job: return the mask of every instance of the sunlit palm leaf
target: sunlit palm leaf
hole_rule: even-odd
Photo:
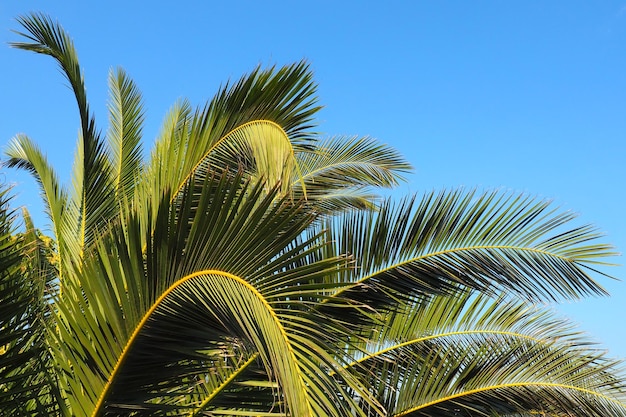
[[[119,201],[132,201],[135,187],[139,181],[142,165],[142,150],[141,143],[144,114],[141,95],[135,84],[121,68],[115,71],[111,71],[109,75],[109,88],[110,92],[109,109],[109,131],[107,136],[111,153],[111,160]]]
[[[250,74],[243,77],[236,83],[223,87],[207,105],[191,114],[188,105],[184,104],[170,116],[153,150],[149,172],[158,179],[157,189],[181,190],[189,176],[211,156],[213,150],[227,139],[244,139],[248,146],[252,143],[255,156],[269,156],[268,152],[273,151],[269,144],[279,143],[282,150],[288,145],[296,150],[312,141],[312,117],[320,109],[316,104],[315,93],[316,87],[312,80],[312,75],[305,62],[275,69],[262,70],[258,68]],[[290,141],[283,141],[281,132],[275,132],[268,139],[276,138],[268,144],[263,137],[255,137],[254,126],[269,127],[267,121],[280,128]],[[232,168],[236,167],[237,157],[245,158],[246,155],[231,155],[228,161],[234,161]],[[284,164],[286,151],[281,151],[279,163]],[[273,172],[284,172],[282,167],[270,167]],[[293,151],[287,163],[293,167]],[[251,129],[243,129],[244,125],[254,122]],[[220,159],[225,162],[223,152]],[[244,135],[233,135],[238,132]]]
[[[289,193],[291,183],[301,178],[300,170],[291,141],[283,129],[275,123],[267,120],[260,120],[246,123],[230,132],[213,145],[189,174],[188,179],[193,176],[201,178],[210,170],[231,168],[237,170],[243,169],[252,179],[265,181],[269,188],[282,184],[282,194]]]
[[[609,410],[618,410],[615,415],[626,413],[626,391],[617,362],[605,361],[573,325],[549,312],[517,301],[493,300],[480,294],[460,293],[454,296],[439,296],[388,315],[378,328],[371,329],[374,336],[367,347],[371,352],[350,366],[356,371],[378,376],[368,384],[388,408],[390,415],[452,416],[489,415],[507,415],[520,409],[549,410],[555,415],[568,416],[571,409],[578,409],[586,415],[612,415]],[[577,402],[586,402],[584,413]],[[524,398],[525,391],[532,398]]]
[[[31,139],[24,135],[17,135],[9,144],[5,151],[6,155],[10,158],[4,163],[9,167],[14,167],[27,170],[35,179],[39,185],[41,191],[44,208],[50,219],[56,239],[61,240],[65,238],[56,227],[63,222],[64,211],[67,204],[67,197],[66,192],[61,185],[56,172],[50,165],[45,155],[41,150]]]
[[[376,197],[372,193],[372,188],[396,186],[403,179],[402,175],[408,172],[412,169],[409,163],[394,149],[371,138],[348,137],[336,136],[316,143],[312,150],[303,150],[297,154],[301,175],[293,177],[295,181],[290,185],[294,194],[298,195],[305,191],[309,199],[329,212],[336,212],[350,208],[362,208],[371,206]]]
[[[494,192],[480,194],[459,192],[428,193],[416,206],[413,200],[406,200],[396,207],[388,201],[378,212],[356,212],[340,218],[335,222],[337,233],[333,236],[338,253],[353,253],[359,264],[358,272],[350,278],[356,284],[346,292],[360,300],[367,300],[372,305],[395,303],[394,299],[444,292],[461,284],[491,293],[501,290],[509,291],[531,300],[553,300],[559,298],[574,298],[588,294],[605,294],[604,289],[592,278],[590,266],[601,262],[602,258],[615,255],[609,245],[595,242],[600,236],[594,228],[587,226],[567,228],[575,216],[570,213],[559,214],[549,207],[549,203],[522,196],[516,196]]]
[[[79,215],[80,226],[79,233],[81,250],[93,241],[96,228],[106,222],[106,219],[111,218],[117,208],[112,197],[114,191],[110,167],[104,144],[100,137],[95,125],[95,120],[89,109],[83,77],[72,40],[59,24],[42,14],[33,14],[17,19],[26,32],[17,32],[31,42],[14,42],[11,46],[54,57],[69,82],[76,99],[80,115],[81,125],[81,132],[73,174],[74,192],[72,196],[76,206],[80,208]]]

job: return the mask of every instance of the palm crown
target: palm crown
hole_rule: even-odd
[[[110,127],[103,138],[88,107],[82,75],[71,40],[57,23],[40,14],[20,18],[26,40],[15,47],[53,56],[68,79],[77,100],[82,125],[70,189],[62,186],[42,151],[26,136],[16,136],[8,148],[8,165],[28,169],[39,182],[55,238],[55,247],[46,246],[32,225],[20,240],[12,239],[11,218],[5,215],[7,251],[0,253],[4,273],[0,297],[19,303],[2,313],[8,337],[0,369],[8,382],[1,383],[0,399],[14,415],[170,415],[331,416],[626,415],[624,383],[617,364],[601,355],[567,322],[533,303],[605,293],[591,275],[612,251],[590,226],[570,226],[573,215],[556,211],[546,202],[501,192],[442,192],[395,201],[378,199],[372,189],[395,186],[411,167],[397,151],[370,138],[346,137],[319,139],[313,130],[317,104],[311,71],[305,63],[257,70],[222,88],[206,106],[195,109],[185,100],[171,108],[147,162],[141,157],[142,97],[133,82],[121,69],[110,73]],[[23,269],[36,278],[34,289],[51,288],[34,299],[14,254],[36,249],[39,255],[22,259]]]

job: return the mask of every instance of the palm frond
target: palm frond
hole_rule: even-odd
[[[293,154],[312,140],[312,116],[320,109],[315,104],[315,86],[312,81],[312,75],[306,64],[302,62],[294,65],[264,70],[258,68],[234,84],[223,87],[207,105],[198,109],[191,115],[187,105],[173,112],[184,116],[172,131],[171,119],[167,121],[162,135],[158,138],[152,153],[150,172],[158,173],[160,189],[181,190],[187,180],[197,168],[207,165],[213,150],[222,143],[229,144],[231,140],[235,140],[235,146],[242,150],[253,150],[256,161],[273,172],[292,174],[284,168],[294,167]],[[247,156],[249,152],[242,155],[232,155],[226,160],[223,152],[219,158],[222,162],[211,170],[227,164],[236,169],[237,163]],[[271,156],[275,160],[277,155],[272,155],[275,143],[280,145],[278,167],[269,167],[262,161]],[[270,134],[267,138],[258,134]],[[286,149],[287,143],[292,150]],[[284,140],[284,134],[289,140]]]
[[[206,387],[206,375],[223,355],[214,353],[240,351],[248,355],[258,353],[268,379],[263,383],[273,388],[273,402],[265,408],[287,411],[296,415],[342,415],[355,404],[322,369],[343,369],[336,350],[345,328],[325,320],[312,307],[329,291],[323,277],[344,263],[342,258],[329,258],[312,266],[296,260],[307,255],[310,241],[295,248],[292,243],[310,223],[312,216],[302,216],[298,206],[276,199],[276,189],[267,194],[262,183],[251,188],[244,183],[242,177],[226,174],[204,177],[198,185],[192,181],[185,194],[172,201],[164,194],[158,220],[148,221],[156,229],[143,231],[146,220],[134,216],[101,236],[96,258],[85,259],[81,270],[73,272],[80,278],[57,299],[60,329],[55,354],[60,368],[71,362],[75,368],[64,382],[72,408],[88,414],[101,411],[122,412],[130,408],[148,413],[166,410],[174,414],[196,410],[198,403],[189,400],[190,396],[198,398],[198,386]],[[341,371],[340,375],[356,392],[367,393],[353,376]],[[226,390],[214,399],[224,411]],[[268,397],[267,387],[257,392],[265,405]],[[250,377],[243,375],[236,383],[245,384]],[[206,410],[217,407],[210,403],[203,406]],[[302,285],[303,275],[310,284]],[[374,406],[374,399],[365,399]]]
[[[31,42],[11,42],[12,47],[51,56],[58,64],[69,82],[76,99],[80,116],[82,130],[84,138],[92,138],[96,137],[95,120],[90,113],[82,71],[79,64],[76,51],[72,40],[61,26],[44,14],[38,13],[18,17],[17,21],[27,32],[15,32]]]
[[[39,245],[34,236],[34,230],[28,228],[26,234],[16,235],[13,223],[16,216],[8,207],[7,189],[0,191],[0,394],[0,408],[4,414],[18,416],[46,416],[56,414],[64,410],[64,401],[57,387],[54,376],[50,371],[50,358],[45,345],[46,290],[50,284],[49,270],[42,262]]]
[[[523,410],[550,411],[556,416],[569,416],[574,409],[576,415],[600,415],[614,409],[619,410],[616,415],[626,413],[626,391],[619,362],[607,360],[575,326],[546,309],[516,301],[490,298],[482,294],[462,291],[454,295],[433,297],[427,301],[417,302],[387,315],[377,326],[371,328],[372,335],[363,349],[368,352],[349,366],[355,372],[372,376],[368,385],[385,406],[390,415],[450,416],[505,415]],[[586,409],[575,402],[586,402]]]
[[[109,119],[110,123],[107,137],[109,142],[111,165],[113,169],[118,198],[122,201],[132,201],[135,187],[139,182],[142,166],[142,150],[141,143],[144,114],[142,98],[135,84],[121,68],[109,73],[109,89],[110,93],[109,106]]]
[[[335,206],[340,209],[365,207],[362,202],[374,201],[374,196],[366,195],[367,190],[380,187],[392,187],[404,180],[402,175],[412,170],[411,166],[395,149],[380,143],[369,137],[351,137],[335,136],[319,142],[310,150],[306,149],[298,153],[297,157],[301,171],[302,180],[298,177],[294,177],[295,181],[291,185],[294,193],[298,194],[305,190],[310,199],[315,201],[320,200],[324,206]],[[361,195],[360,199],[345,198],[347,195]]]
[[[66,190],[60,183],[57,173],[50,165],[45,155],[38,146],[31,141],[27,136],[17,135],[10,143],[5,152],[9,158],[5,164],[10,167],[15,167],[24,169],[31,173],[39,185],[45,210],[49,217],[56,242],[56,249],[61,259],[58,266],[60,278],[65,276],[64,265],[76,262],[81,252],[82,244],[77,233],[80,227],[80,212],[74,201],[70,199]]]
[[[258,181],[263,180],[270,189],[278,184],[282,185],[282,193],[286,194],[291,191],[290,184],[301,177],[300,171],[291,141],[283,129],[275,123],[267,120],[259,120],[246,123],[229,132],[212,146],[189,173],[187,178],[205,176],[207,172],[217,169],[228,169],[243,170],[254,180]],[[178,190],[183,190],[181,185]]]
[[[459,284],[492,294],[503,291],[532,300],[555,300],[559,298],[573,298],[590,294],[607,294],[590,274],[597,272],[591,267],[602,263],[602,258],[616,255],[608,244],[595,242],[602,236],[591,226],[568,227],[575,216],[571,213],[558,213],[545,201],[537,201],[532,198],[492,192],[482,193],[456,191],[426,194],[417,206],[414,199],[405,200],[396,207],[388,201],[377,211],[351,213],[336,219],[333,237],[337,252],[353,254],[359,264],[359,269],[349,279],[355,283],[343,296],[363,301],[374,307],[412,296],[426,296],[456,288]]]
[[[54,169],[50,165],[45,155],[37,145],[28,137],[24,135],[18,135],[11,140],[5,152],[9,159],[5,162],[5,166],[18,168],[27,170],[35,179],[40,188],[45,211],[51,220],[55,237],[60,241],[65,238],[56,227],[61,224],[68,198],[67,193],[61,185],[57,174]]]
[[[249,74],[242,77],[235,83],[231,85],[227,84],[218,92],[208,106],[207,121],[218,129],[210,129],[216,138],[222,137],[228,132],[245,123],[256,120],[269,120],[281,126],[296,146],[305,145],[312,137],[311,129],[315,126],[313,117],[320,108],[317,104],[316,92],[317,87],[313,80],[312,72],[306,62],[302,61],[297,63],[278,68],[272,67],[265,69],[258,67]]]
[[[623,382],[614,375],[619,373],[618,363],[603,358],[597,353],[555,345],[548,346],[528,341],[522,341],[506,337],[492,337],[485,339],[456,337],[449,341],[434,343],[402,352],[394,351],[393,359],[387,358],[385,362],[395,360],[394,370],[387,368],[384,372],[402,382],[398,389],[387,402],[391,409],[390,415],[401,416],[442,416],[505,415],[525,410],[548,413],[558,416],[578,415],[583,416],[626,416],[625,389]]]
[[[77,102],[81,123],[81,132],[73,174],[74,192],[72,196],[80,210],[80,238],[81,250],[84,245],[89,245],[94,239],[93,231],[114,214],[116,209],[112,176],[105,146],[97,130],[94,118],[89,108],[82,72],[72,40],[61,26],[43,14],[31,14],[17,19],[26,32],[16,32],[31,42],[13,42],[11,46],[50,56],[55,59],[69,82]]]

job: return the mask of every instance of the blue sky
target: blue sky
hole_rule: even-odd
[[[68,177],[78,130],[78,117],[68,87],[50,59],[9,48],[6,43],[19,38],[9,30],[17,28],[14,17],[32,11],[44,11],[60,21],[75,41],[85,75],[88,94],[102,130],[106,127],[106,82],[109,69],[122,65],[141,87],[147,107],[146,148],[150,146],[167,109],[181,96],[199,105],[211,97],[220,84],[260,65],[283,64],[307,58],[315,72],[323,108],[320,129],[324,133],[371,135],[400,149],[417,169],[397,194],[447,188],[505,189],[553,199],[557,206],[580,213],[580,223],[595,223],[622,252],[626,246],[626,1],[474,1],[419,2],[415,1],[211,2],[189,0],[141,2],[113,0],[108,2],[4,0],[0,4],[0,147],[18,132],[25,132],[39,143],[64,179]],[[614,355],[626,359],[626,328],[622,319],[626,303],[626,282],[602,281],[613,296],[557,306]],[[17,184],[18,203],[28,205],[40,227],[46,226],[34,184],[25,173],[2,170],[3,180]],[[626,269],[622,266],[605,271],[626,280]]]

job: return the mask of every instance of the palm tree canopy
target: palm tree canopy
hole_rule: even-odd
[[[12,46],[53,57],[70,83],[80,114],[81,128],[70,187],[63,186],[40,148],[25,135],[16,136],[7,149],[7,165],[27,169],[37,179],[53,228],[54,244],[45,246],[32,226],[16,241],[6,209],[0,238],[1,300],[12,300],[2,312],[2,342],[0,400],[13,415],[401,416],[626,415],[626,386],[618,363],[602,356],[566,321],[533,304],[606,294],[597,280],[598,271],[614,253],[593,227],[573,224],[574,216],[530,197],[500,192],[448,191],[396,200],[378,198],[376,188],[396,186],[411,166],[396,150],[369,137],[318,137],[314,130],[318,106],[312,73],[305,61],[282,67],[259,68],[220,89],[212,100],[196,108],[183,99],[171,107],[147,160],[142,159],[143,100],[137,86],[121,68],[110,73],[109,127],[103,138],[89,109],[81,70],[72,41],[58,23],[39,13],[19,18],[24,40]],[[17,271],[22,267],[40,278],[26,281]]]

